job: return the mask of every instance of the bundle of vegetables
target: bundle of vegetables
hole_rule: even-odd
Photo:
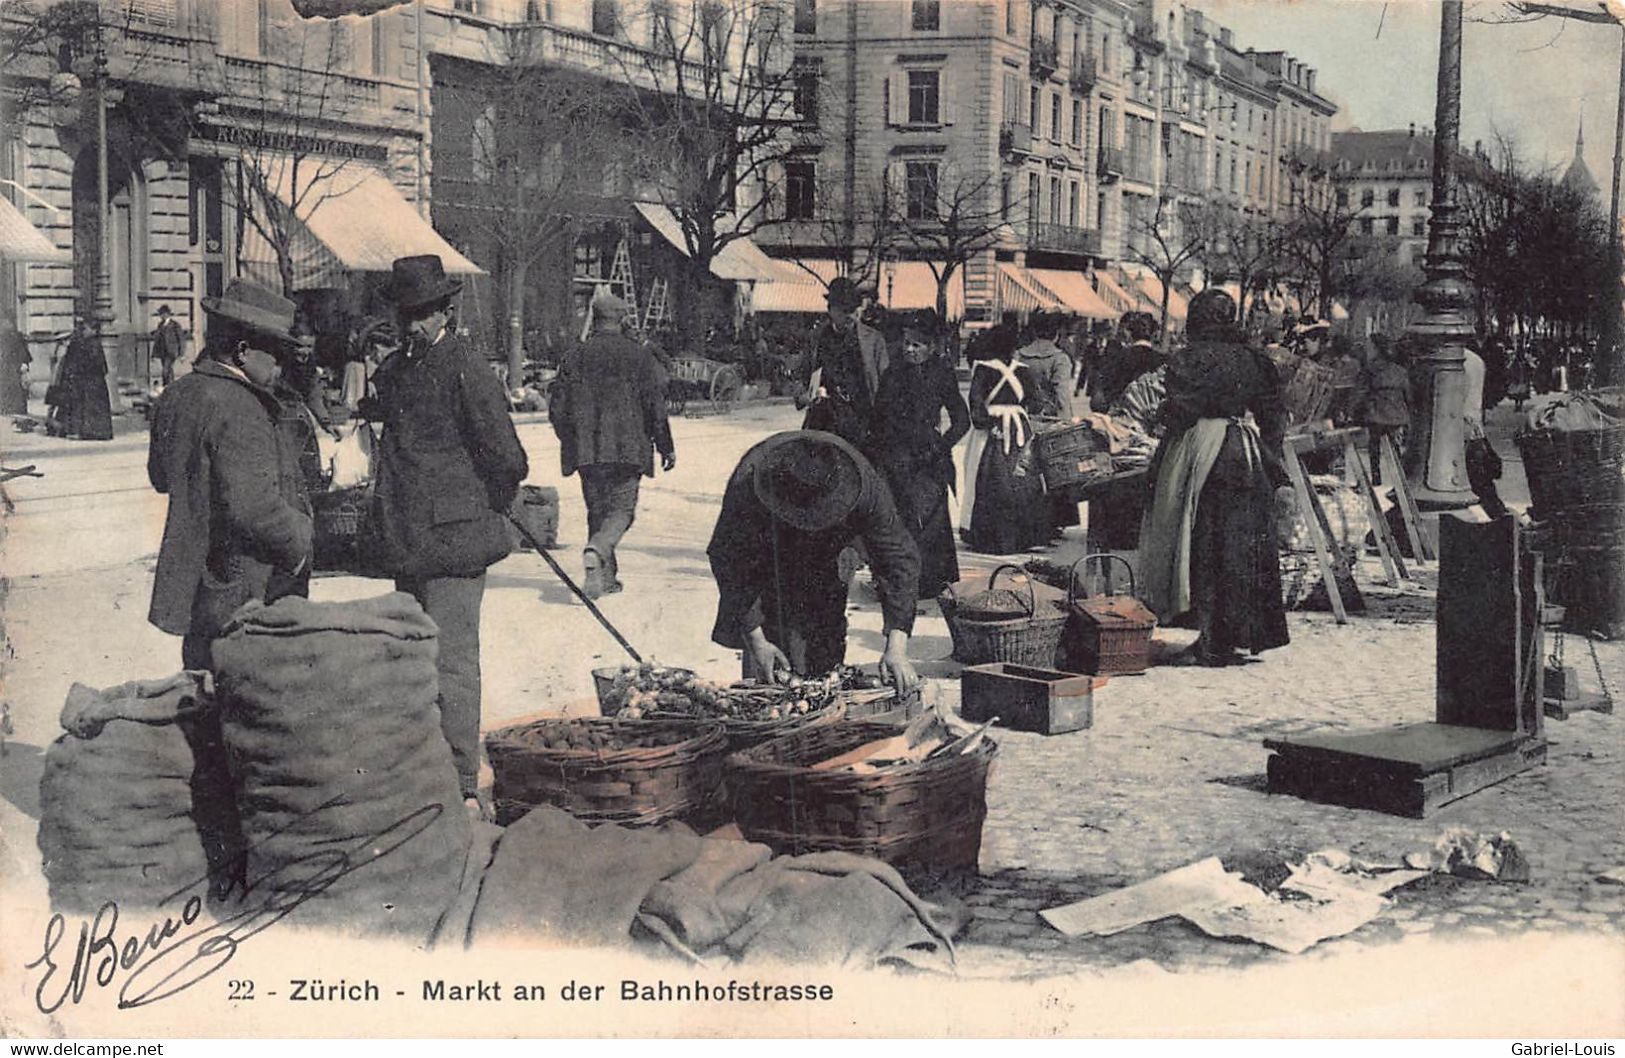
[[[791,677],[785,684],[738,683],[725,687],[698,678],[689,670],[666,668],[647,664],[625,667],[613,677],[608,698],[603,703],[606,709],[614,708],[616,717],[633,719],[648,715],[677,715],[740,721],[775,721],[817,712],[832,705],[842,691],[880,687],[879,677],[844,666],[821,678]]]

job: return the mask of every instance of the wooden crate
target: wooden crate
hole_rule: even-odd
[[[1092,725],[1092,696],[1094,688],[1104,685],[1106,679],[1007,663],[995,663],[966,668],[961,675],[961,717],[976,724],[998,717],[1002,726],[1049,735],[1085,729]]]

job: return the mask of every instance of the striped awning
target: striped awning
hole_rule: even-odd
[[[1063,304],[1066,309],[1082,317],[1094,319],[1115,319],[1119,314],[1108,305],[1090,284],[1083,272],[1055,269],[1029,269],[1028,273],[1050,294]]]
[[[1002,312],[1021,314],[1042,311],[1064,311],[1067,307],[1027,270],[1011,263],[999,262],[999,300]]]
[[[1131,293],[1115,280],[1110,273],[1098,270],[1095,274],[1097,285],[1097,292],[1105,303],[1117,314],[1142,310],[1142,298]]]
[[[58,247],[43,233],[31,223],[20,209],[7,199],[0,195],[0,258],[13,262],[67,263],[72,260],[71,252]]]

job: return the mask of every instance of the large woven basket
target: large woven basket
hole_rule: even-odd
[[[869,721],[849,721],[805,730],[729,756],[727,774],[736,820],[744,836],[786,853],[834,850],[873,856],[892,864],[926,867],[976,867],[980,849],[989,768],[998,751],[995,742],[985,739],[970,753],[862,773],[812,770],[811,766],[869,742],[897,735],[896,726]]]
[[[1039,601],[1031,577],[1026,577],[1025,583],[1027,590],[1024,611],[1008,618],[995,618],[967,614],[952,591],[943,592],[938,601],[953,643],[953,658],[965,664],[983,664],[1003,662],[1048,668],[1053,668],[1070,614],[1059,601]],[[992,590],[1000,573],[1008,570],[1021,575],[1019,568],[1006,564],[996,568],[988,579],[988,591]]]
[[[1548,518],[1574,507],[1625,503],[1625,426],[1598,429],[1567,431],[1543,430],[1520,433],[1516,438],[1537,517]]]
[[[1035,437],[1035,447],[1046,489],[1052,491],[1085,485],[1110,475],[1112,470],[1111,458],[1088,423],[1075,423],[1039,431]]]
[[[720,785],[727,741],[720,724],[695,721],[592,719],[536,721],[492,732],[486,739],[486,749],[494,774],[494,799],[498,822],[506,826],[540,804],[556,805],[582,820],[636,826],[653,825],[700,811],[713,799]],[[571,725],[660,744],[620,749],[547,748],[539,741],[545,729]]]

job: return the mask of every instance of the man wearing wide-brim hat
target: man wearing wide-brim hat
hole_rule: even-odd
[[[284,364],[295,352],[293,302],[247,281],[235,281],[220,296],[202,299],[207,319],[206,344],[194,370],[165,388],[155,408],[148,460],[149,480],[169,501],[148,618],[158,628],[183,637],[182,660],[187,669],[210,669],[210,642],[234,610],[252,600],[271,601],[284,594],[303,594],[309,571],[312,540],[310,506],[296,468],[296,453],[287,451],[276,427],[280,406],[273,390]]]
[[[465,799],[477,808],[481,698],[479,622],[487,569],[512,549],[505,515],[528,471],[528,462],[508,412],[507,396],[491,367],[450,329],[451,300],[462,284],[446,276],[439,256],[425,255],[396,259],[385,295],[396,307],[403,346],[381,364],[373,378],[378,397],[362,401],[361,413],[383,426],[379,447],[374,509],[378,565],[395,576],[397,589],[413,594],[439,627],[438,670],[442,729],[452,749]]]
[[[730,477],[707,554],[721,597],[711,639],[722,646],[743,650],[747,674],[763,680],[822,675],[844,663],[847,637],[846,604],[848,585],[837,569],[840,552],[856,540],[866,547],[884,617],[885,646],[881,659],[882,677],[907,692],[919,681],[906,652],[915,614],[920,558],[915,542],[900,519],[883,478],[856,448],[834,435],[815,431],[791,431],[770,436],[747,452]]]

